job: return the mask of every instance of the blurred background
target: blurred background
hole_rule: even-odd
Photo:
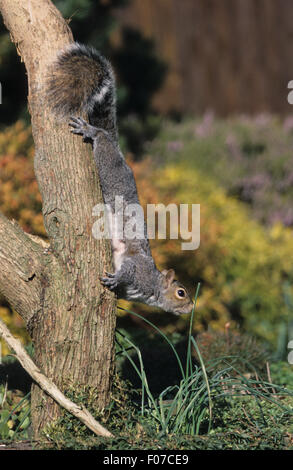
[[[198,341],[207,357],[232,350],[262,358],[267,347],[276,359],[287,361],[289,339],[293,339],[293,268],[292,264],[293,242],[293,123],[292,106],[288,104],[288,82],[293,79],[293,3],[289,0],[88,0],[58,0],[54,2],[68,20],[76,40],[96,47],[112,61],[117,78],[118,110],[121,145],[135,173],[142,203],[176,203],[201,204],[201,246],[194,252],[181,252],[180,240],[154,241],[151,246],[159,267],[173,267],[181,280],[194,292],[198,281],[201,285],[194,326]],[[29,232],[45,237],[41,213],[41,201],[33,170],[33,144],[26,101],[27,95],[26,74],[5,27],[0,25],[0,78],[3,96],[0,108],[0,209],[9,217],[14,218]],[[188,317],[177,318],[151,310],[137,304],[132,309],[147,316],[179,343],[186,333]],[[15,334],[30,342],[19,318],[1,298],[0,313]],[[135,331],[145,328],[145,323],[120,311],[119,327]]]

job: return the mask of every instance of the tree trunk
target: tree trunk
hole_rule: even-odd
[[[108,402],[114,366],[114,342],[116,299],[110,292],[103,290],[98,277],[110,267],[111,253],[109,242],[95,240],[92,235],[93,218],[91,209],[102,200],[97,173],[90,146],[83,144],[79,137],[71,135],[66,123],[59,122],[51,115],[49,105],[46,101],[44,85],[49,64],[55,59],[57,52],[73,40],[68,26],[50,0],[0,0],[0,11],[27,69],[29,84],[29,105],[36,151],[35,158],[35,171],[43,201],[43,216],[50,244],[47,249],[35,243],[16,226],[3,217],[0,218],[0,256],[6,263],[10,277],[20,284],[20,292],[11,292],[4,274],[0,274],[0,290],[25,320],[33,341],[35,354],[34,360],[41,370],[63,390],[69,383],[77,388],[85,384],[98,390],[97,408],[103,408]],[[32,391],[32,420],[35,437],[59,414],[59,407],[34,384]],[[6,231],[7,225],[16,239],[2,236]],[[16,247],[21,244],[24,248],[21,253]]]

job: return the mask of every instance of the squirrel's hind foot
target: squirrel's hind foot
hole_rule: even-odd
[[[72,128],[71,131],[74,134],[80,135],[82,136],[84,141],[93,141],[97,135],[97,128],[96,128],[92,126],[83,119],[80,117],[76,117],[72,116],[69,122],[69,126]]]
[[[93,126],[80,117],[77,117],[71,116],[69,123],[69,125],[72,129],[71,130],[72,133],[82,136],[84,141],[87,142],[92,142],[97,138],[99,134],[103,134],[106,138],[112,142],[109,136],[108,132],[101,128],[96,128],[98,127]]]

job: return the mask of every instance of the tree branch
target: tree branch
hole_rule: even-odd
[[[48,395],[49,395],[60,405],[86,425],[87,427],[97,435],[107,437],[114,437],[109,431],[96,421],[86,408],[81,408],[65,396],[56,386],[53,382],[46,377],[34,363],[21,344],[20,341],[14,338],[2,320],[0,318],[0,334],[7,343],[10,348],[15,352],[18,359],[23,367],[28,373]]]
[[[28,237],[26,233],[15,223],[11,222],[4,216],[0,212],[0,292],[23,318],[27,322],[40,308],[40,300],[42,288],[41,283],[42,264],[43,248]]]

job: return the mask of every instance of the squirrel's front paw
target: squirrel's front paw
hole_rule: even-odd
[[[113,274],[106,272],[107,277],[100,277],[100,280],[103,285],[111,290],[111,291],[116,289],[118,286],[118,282],[116,276],[115,278],[115,274]]]

